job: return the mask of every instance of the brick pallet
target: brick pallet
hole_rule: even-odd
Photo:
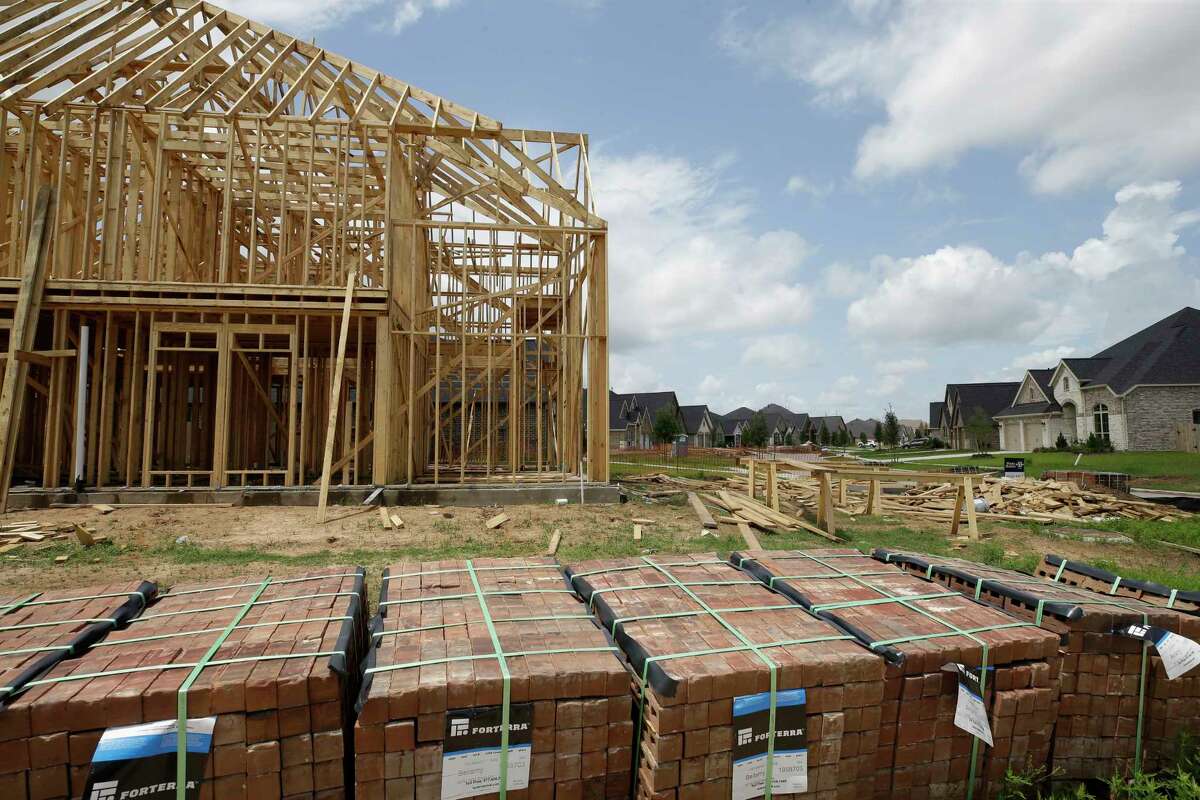
[[[9,756],[28,764],[27,781],[0,784],[0,798],[20,800],[54,800],[80,797],[96,745],[105,728],[178,718],[177,697],[187,678],[197,675],[186,694],[188,718],[217,716],[212,747],[200,795],[207,800],[274,800],[278,798],[345,798],[345,734],[358,683],[355,669],[366,650],[366,620],[362,569],[330,568],[305,576],[271,581],[258,577],[177,586],[154,602],[124,629],[112,632],[77,657],[62,661],[42,677],[32,681],[0,713],[0,740],[7,743]],[[228,632],[209,661],[204,655]]]
[[[946,590],[930,591],[929,584],[853,550],[827,549],[806,551],[752,551],[732,554],[731,562],[857,638],[888,661],[874,785],[875,797],[942,798],[996,795],[1008,768],[1020,771],[1046,763],[1056,714],[1058,659],[1056,636]],[[984,664],[988,667],[983,694],[995,746],[987,747],[954,724],[959,678],[943,666],[956,663],[975,669]]]
[[[29,681],[37,678],[60,661],[84,650],[92,643],[104,637],[109,630],[126,626],[155,596],[158,587],[152,582],[138,581],[53,592],[34,592],[0,598],[0,704]],[[0,757],[0,772],[6,761]]]
[[[524,719],[532,723],[527,789],[510,789],[508,798],[563,798],[595,800],[628,798],[629,793],[633,730],[628,672],[615,646],[567,586],[560,568],[552,559],[528,558],[397,564],[384,571],[379,615],[372,625],[373,639],[355,734],[357,800],[429,800],[464,795],[454,772],[458,755],[446,745],[459,731],[447,727],[489,719],[499,731],[505,696],[503,670],[507,670],[510,726]],[[510,741],[508,786],[519,786],[513,766],[522,760]],[[450,785],[442,787],[444,755],[448,778]],[[491,772],[493,790],[500,787],[498,773]]]
[[[1077,587],[963,560],[878,549],[875,556],[1007,611],[1012,615],[1038,623],[1043,628],[1062,637],[1063,662],[1060,703],[1053,748],[1053,766],[1060,777],[1067,779],[1105,779],[1116,773],[1125,773],[1135,766],[1140,722],[1147,769],[1164,766],[1173,757],[1178,735],[1185,730],[1200,734],[1200,670],[1170,682],[1153,648],[1145,648],[1138,640],[1111,633],[1117,626],[1148,623],[1195,639],[1200,631],[1200,619],[1127,598],[1102,596]],[[1143,662],[1146,666],[1145,704],[1138,703]]]
[[[61,661],[85,650],[111,630],[128,624],[154,596],[157,588],[155,584],[142,581],[43,593],[36,592],[0,598],[0,797],[26,798],[30,791],[55,780],[57,775],[30,761],[28,727],[17,723],[3,709],[27,683],[40,677]]]
[[[1056,555],[1046,554],[1037,569],[1036,576],[1055,578],[1060,582],[1111,595],[1136,598],[1150,604],[1193,614],[1200,615],[1200,591],[1190,591],[1174,589],[1158,583],[1124,577],[1092,565],[1068,560]]]
[[[803,706],[776,709],[780,721],[795,717],[807,733],[806,798],[856,798],[868,795],[879,734],[879,707],[883,694],[883,663],[830,624],[824,623],[711,554],[582,562],[567,569],[571,581],[628,656],[635,674],[634,690],[639,696],[639,739],[636,796],[642,800],[729,800],[762,795],[735,787],[735,754],[761,729],[761,741],[774,741],[764,720],[753,725],[737,713],[763,703],[763,697],[803,699]],[[773,775],[780,781],[797,757],[789,752],[787,765],[773,754]],[[755,762],[742,753],[737,770],[764,763],[761,752]],[[777,798],[793,796],[781,790],[774,793]]]

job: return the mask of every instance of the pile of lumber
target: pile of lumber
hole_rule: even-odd
[[[639,742],[636,797],[645,800],[722,800],[763,795],[771,677],[766,658],[776,665],[776,743],[772,771],[775,797],[789,797],[801,791],[818,798],[869,797],[879,730],[883,661],[855,644],[832,625],[819,620],[710,553],[583,562],[567,568],[573,586],[588,602],[631,660],[639,700]],[[807,735],[802,756],[795,732],[802,727]],[[759,769],[758,790],[752,790],[754,769]]]
[[[697,496],[728,513],[724,516],[716,518],[718,522],[725,522],[741,526],[746,525],[753,526],[765,532],[804,530],[834,541],[840,540],[795,515],[790,515],[774,509],[743,494],[723,490],[713,493],[702,493]]]
[[[824,549],[805,551],[755,551],[733,554],[730,559],[745,571],[848,632],[887,661],[880,739],[874,782],[875,796],[917,798],[966,797],[973,767],[976,797],[994,797],[1001,791],[1007,770],[1024,773],[1030,765],[1044,764],[1050,752],[1058,691],[1055,682],[1060,663],[1057,637],[1032,625],[1017,626],[1011,617],[945,590],[931,592],[929,584],[852,549]],[[994,745],[988,748],[955,725],[959,675],[945,668],[949,663],[977,669],[984,663],[986,642],[987,679],[982,690]]]
[[[1144,648],[1140,640],[1112,633],[1117,626],[1151,624],[1196,640],[1200,631],[1200,619],[1128,598],[1107,597],[1078,587],[958,559],[878,549],[874,557],[900,566],[942,585],[999,608],[1020,619],[1038,622],[1043,629],[1062,637],[1061,695],[1056,726],[1052,769],[1066,779],[1105,779],[1115,774],[1125,774],[1134,767],[1139,718],[1139,686]],[[1172,763],[1180,732],[1196,733],[1196,720],[1200,718],[1200,669],[1169,681],[1155,648],[1148,647],[1146,701],[1141,714],[1144,733],[1144,769],[1152,770]]]
[[[552,558],[527,558],[397,564],[384,571],[379,615],[372,625],[373,640],[355,733],[356,797],[360,800],[432,800],[494,794],[499,785],[500,725],[504,699],[503,669],[509,673],[509,797],[614,799],[629,797],[633,731],[629,675],[617,649],[565,583],[561,569]],[[464,757],[466,746],[488,750]],[[468,767],[476,771],[473,791],[469,787]],[[477,730],[491,727],[490,736],[475,735]],[[497,658],[493,630],[504,658]]]
[[[1046,554],[1036,570],[1036,575],[1055,579],[1066,584],[1121,597],[1131,597],[1153,605],[1173,609],[1191,614],[1200,614],[1200,591],[1182,590],[1154,582],[1123,577],[1094,565],[1069,560],[1056,555]],[[1173,543],[1161,542],[1168,545]]]
[[[977,497],[983,497],[988,503],[987,516],[1000,519],[1007,518],[1025,521],[1054,522],[1096,521],[1115,518],[1142,519],[1167,521],[1189,515],[1171,507],[1095,490],[1081,488],[1074,483],[1028,479],[1016,480],[977,476],[973,480]],[[956,495],[961,483],[948,482],[931,487],[917,487],[901,495],[883,495],[884,510],[901,513],[929,514],[948,518],[953,514]]]
[[[175,586],[120,630],[112,630],[101,640],[32,681],[0,712],[0,764],[18,763],[24,778],[3,785],[0,797],[47,800],[81,797],[97,742],[106,728],[178,718],[178,692],[200,659],[228,630],[228,635],[187,692],[187,717],[217,717],[203,785],[204,796],[220,798],[332,798],[345,796],[349,725],[358,686],[357,667],[367,648],[363,571],[359,568],[328,568],[308,575],[266,582],[262,576]]]

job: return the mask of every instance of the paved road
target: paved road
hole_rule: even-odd
[[[891,456],[881,457],[882,460],[905,462],[934,461],[954,459],[969,457],[970,454],[958,453],[960,454],[930,454],[911,456],[901,456],[897,457]],[[989,455],[996,456],[1002,456],[1014,454],[1020,451],[990,451]]]

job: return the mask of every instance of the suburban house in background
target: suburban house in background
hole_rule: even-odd
[[[726,446],[741,447],[741,435],[746,425],[756,412],[749,408],[744,406],[733,410],[721,416]]]
[[[839,431],[846,432],[848,431],[846,424],[840,415],[832,416],[814,416],[810,418],[809,423],[810,437],[805,437],[817,442],[822,427],[826,428],[831,435]]]
[[[931,435],[943,439],[945,442],[946,437],[942,427],[942,419],[945,402],[930,402],[929,407],[929,414],[928,427]]]
[[[799,444],[803,441],[802,436],[809,420],[809,414],[801,412],[794,412],[778,404],[773,403],[765,406],[759,410],[767,420],[768,429],[770,433],[770,443],[775,446],[782,446],[790,443]]]
[[[995,414],[1001,430],[1000,446],[1006,449],[1023,450],[1053,446],[1060,432],[1069,441],[1083,441],[1093,434],[1120,450],[1200,450],[1200,310],[1187,306],[1089,358],[1064,358],[1052,369],[1029,370],[1006,406]]]
[[[881,421],[871,418],[864,419],[856,418],[847,423],[846,426],[852,438],[856,441],[860,440],[861,436],[865,436],[869,441],[875,439],[875,431],[877,426],[881,425]]]
[[[678,407],[683,421],[683,429],[688,438],[689,444],[695,447],[712,447],[714,442],[719,441],[723,443],[724,439],[719,421],[706,405],[691,405]]]
[[[999,441],[998,425],[993,418],[1002,410],[1009,407],[1015,394],[1020,386],[1020,382],[992,382],[984,383],[947,384],[942,415],[942,423],[939,434],[951,448],[980,450],[996,448]],[[972,420],[981,416],[991,423],[988,435],[978,436],[968,428]]]
[[[681,429],[686,428],[675,393],[671,391],[642,393],[619,394],[609,390],[609,429],[610,447],[646,449],[654,445],[653,430],[654,419],[662,408],[669,408],[678,419]]]

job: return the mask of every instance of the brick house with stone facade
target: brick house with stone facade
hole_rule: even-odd
[[[994,415],[1000,426],[1000,446],[1004,449],[1025,451],[1054,445],[1060,431],[1068,441],[1084,441],[1091,433],[1109,441],[1116,450],[1157,450],[1196,449],[1200,424],[1200,310],[1188,306],[1088,358],[1067,358],[1051,369],[1027,371],[1009,407]]]

